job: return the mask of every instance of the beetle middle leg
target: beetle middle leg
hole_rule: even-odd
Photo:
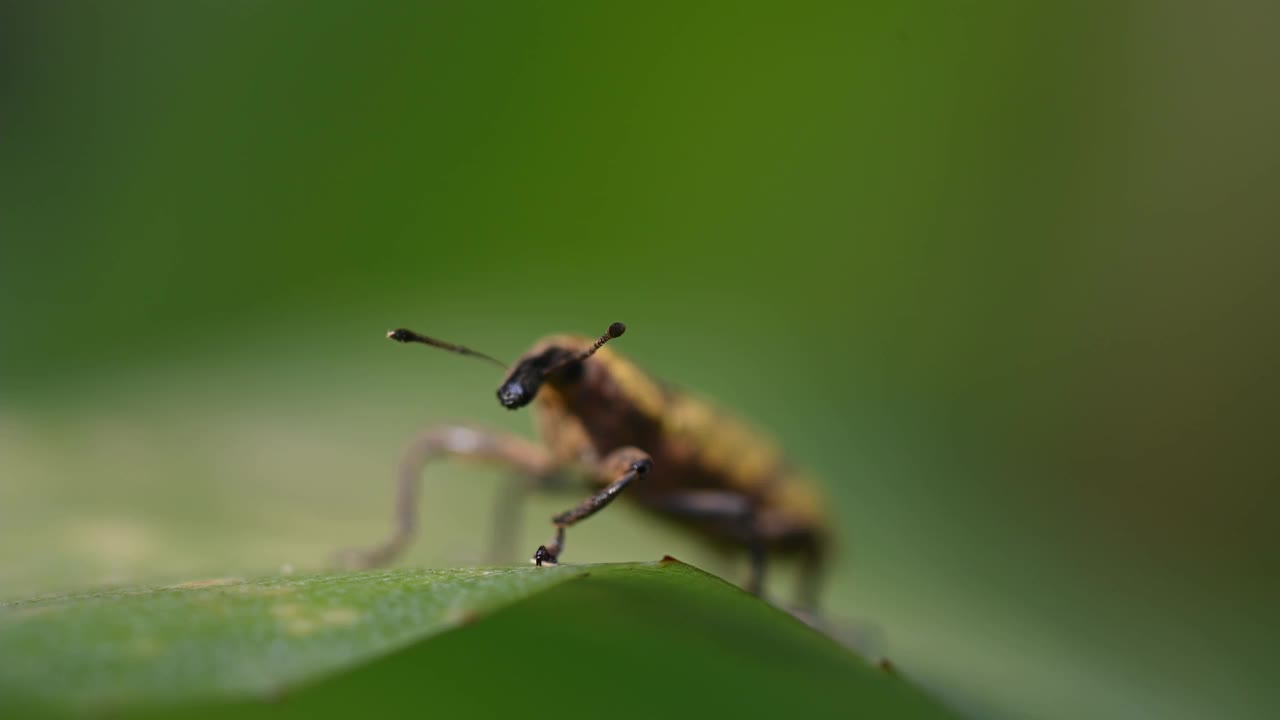
[[[557,564],[564,547],[566,528],[591,516],[611,503],[629,484],[649,471],[652,465],[651,457],[643,451],[633,447],[625,447],[614,451],[599,464],[597,472],[602,478],[618,478],[574,507],[553,517],[552,522],[556,529],[555,537],[547,544],[539,547],[531,560],[538,566]]]
[[[750,573],[746,584],[747,590],[756,595],[762,595],[766,561],[766,539],[757,528],[757,516],[753,501],[746,495],[730,491],[706,490],[691,490],[671,493],[653,503],[657,508],[669,514],[727,524],[731,533],[746,546],[750,562]]]
[[[504,464],[515,469],[524,481],[531,486],[548,482],[557,470],[557,463],[549,450],[543,446],[515,435],[479,430],[464,426],[437,426],[423,432],[407,447],[399,467],[394,528],[390,538],[374,548],[342,551],[339,556],[340,564],[352,568],[365,568],[386,565],[404,550],[416,530],[420,476],[425,465],[433,459],[446,456],[469,457]]]

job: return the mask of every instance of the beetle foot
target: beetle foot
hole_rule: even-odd
[[[557,566],[557,556],[553,554],[544,546],[540,546],[532,557],[532,561],[537,567],[548,566]]]

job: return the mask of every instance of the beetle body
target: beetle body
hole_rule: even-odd
[[[501,405],[513,410],[532,405],[541,445],[508,435],[452,426],[428,429],[410,447],[401,465],[396,532],[388,542],[372,550],[347,556],[350,565],[382,565],[401,551],[414,530],[418,479],[424,464],[438,455],[472,456],[500,462],[518,471],[525,489],[547,489],[557,477],[585,475],[598,489],[585,501],[552,519],[557,535],[533,555],[537,565],[556,563],[564,547],[565,530],[623,496],[651,512],[696,531],[717,545],[746,548],[753,566],[748,588],[760,593],[767,555],[796,555],[802,559],[801,603],[811,606],[829,545],[829,526],[818,491],[809,478],[787,462],[772,440],[708,403],[654,379],[626,358],[603,345],[624,333],[626,327],[617,322],[599,340],[573,335],[553,335],[538,341],[508,371],[496,394]],[[403,329],[387,334],[399,342],[417,342],[502,364],[487,355]],[[515,519],[499,517],[499,530]]]
[[[753,507],[758,531],[769,550],[785,553],[804,552],[821,556],[826,550],[827,523],[820,496],[811,480],[788,462],[769,438],[705,401],[653,379],[628,359],[606,346],[577,370],[549,377],[534,401],[537,429],[556,457],[565,461],[592,462],[622,447],[635,446],[648,452],[656,469],[628,491],[625,497],[654,512],[690,526],[712,540],[730,544],[746,544],[749,531],[731,519],[671,511],[667,499],[685,492],[723,492],[741,496]],[[556,350],[585,351],[594,339],[559,334],[539,341],[519,362],[528,362]]]

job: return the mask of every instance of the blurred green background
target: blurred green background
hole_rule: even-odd
[[[1276,302],[1274,248],[1280,221],[1278,10],[1182,3],[487,3],[22,2],[0,11],[0,598],[85,586],[322,566],[335,547],[376,541],[387,531],[396,456],[418,427],[457,419],[532,433],[529,415],[505,412],[492,397],[499,377],[482,363],[387,344],[381,333],[401,324],[512,359],[540,335],[567,330],[594,335],[615,319],[631,327],[617,350],[766,427],[824,480],[842,531],[842,555],[824,601],[832,619],[959,707],[989,717],[1262,717],[1274,712]],[[439,466],[428,474],[423,535],[406,562],[425,566],[482,563],[500,472]],[[734,579],[744,568],[622,506],[574,530],[571,562],[654,559],[668,553]],[[547,536],[546,520],[565,500],[532,501],[513,563]]]

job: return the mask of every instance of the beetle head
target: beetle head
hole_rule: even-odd
[[[569,348],[553,345],[522,358],[497,390],[497,396],[501,404],[508,409],[518,409],[532,401],[544,381],[553,376],[570,381],[580,376],[582,371],[581,363],[591,356],[610,340],[621,336],[626,328],[622,322],[612,323],[604,334],[588,347]]]
[[[562,347],[552,346],[536,354],[532,354],[521,359],[509,373],[497,390],[497,396],[501,404],[508,409],[513,410],[523,407],[533,400],[554,367],[566,360],[572,360],[574,353]]]
[[[567,380],[580,376],[582,370],[581,363],[592,355],[610,340],[621,336],[626,330],[624,323],[616,322],[609,326],[607,331],[588,347],[568,348],[556,345],[545,346],[523,357],[507,375],[496,393],[500,403],[505,407],[513,410],[523,407],[532,401],[546,380],[553,376]],[[398,329],[388,333],[388,338],[401,342],[416,342],[458,353],[481,358],[502,365],[500,361],[465,347],[433,339],[405,329]]]

